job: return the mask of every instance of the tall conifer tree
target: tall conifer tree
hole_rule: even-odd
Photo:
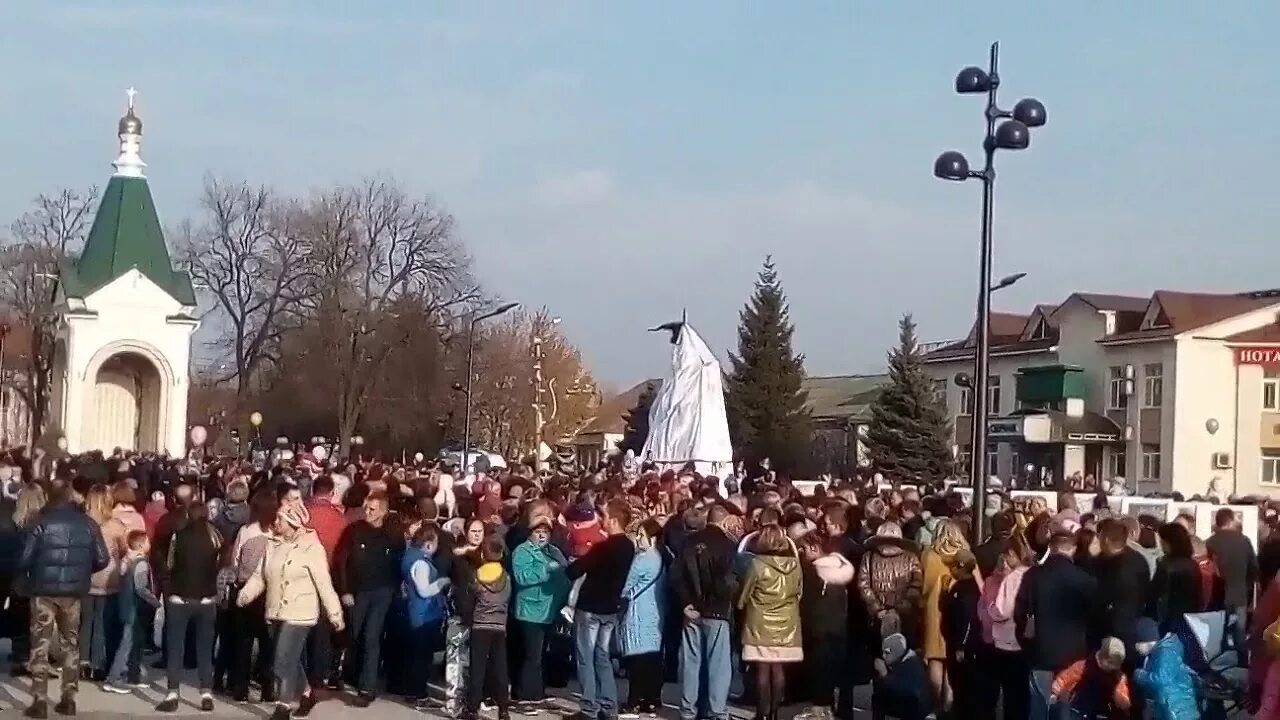
[[[754,465],[769,457],[774,469],[793,471],[808,454],[810,420],[805,405],[808,395],[801,389],[804,377],[803,356],[795,353],[792,347],[793,327],[784,293],[772,260],[767,257],[757,279],[753,295],[740,314],[737,354],[730,354],[731,373],[726,382],[726,408],[735,445],[742,451],[749,464]]]
[[[931,378],[925,373],[917,339],[915,323],[908,313],[900,322],[899,345],[888,354],[890,383],[881,391],[871,408],[872,416],[865,439],[871,464],[888,479],[902,481],[932,481],[947,477],[952,473],[953,460],[949,445],[949,426],[944,403],[934,395]]]

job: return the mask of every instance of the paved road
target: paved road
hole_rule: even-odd
[[[154,707],[163,697],[164,680],[161,672],[153,669],[147,679],[152,685],[144,689],[136,689],[129,695],[105,693],[94,683],[81,682],[78,699],[79,717],[103,720],[121,720],[142,716],[165,717],[154,713]],[[324,694],[310,717],[321,720],[422,720],[426,717],[446,717],[441,711],[421,713],[394,699],[381,699],[368,709],[356,709],[348,705],[351,695]],[[201,717],[210,720],[267,720],[274,706],[268,704],[234,703],[215,696],[215,711],[211,714],[201,713],[198,708],[198,698],[188,685],[183,687],[184,697],[175,717]],[[0,676],[0,719],[17,718],[31,701],[31,679],[8,676],[8,662],[0,664],[4,671]],[[663,692],[667,707],[663,718],[675,718],[679,687],[669,683]],[[566,714],[576,709],[571,689],[559,691],[553,701],[559,711]],[[862,688],[856,695],[856,707],[869,708],[869,688]],[[749,708],[735,707],[730,709],[734,718],[751,718],[755,713]],[[561,713],[548,712],[528,720],[559,720]],[[55,678],[50,681],[50,693],[56,699],[59,681]],[[0,640],[0,657],[7,657],[7,642]],[[803,708],[794,707],[784,716],[789,717]],[[856,713],[857,720],[864,720],[870,713]],[[625,693],[625,680],[619,680],[620,690]],[[51,719],[59,717],[50,712]],[[485,713],[493,718],[496,713]]]

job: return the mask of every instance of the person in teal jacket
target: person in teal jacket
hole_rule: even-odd
[[[1183,643],[1177,634],[1171,632],[1161,638],[1157,623],[1149,618],[1140,618],[1135,627],[1135,649],[1143,659],[1142,664],[1134,673],[1134,680],[1146,695],[1155,720],[1199,720],[1201,714],[1198,706],[1194,675],[1185,661]]]
[[[542,661],[546,633],[568,598],[570,584],[565,574],[568,563],[562,552],[551,543],[552,528],[548,522],[541,521],[531,529],[529,539],[517,546],[512,555],[512,575],[516,585],[514,607],[514,616],[522,635],[523,655],[515,688],[521,711],[534,711],[546,698]]]

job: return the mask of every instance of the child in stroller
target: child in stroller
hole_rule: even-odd
[[[1224,718],[1244,715],[1249,683],[1249,668],[1240,664],[1240,656],[1231,639],[1236,636],[1229,625],[1230,619],[1225,610],[1184,614],[1172,630],[1182,644],[1184,662],[1194,675],[1196,694],[1205,720],[1220,720]]]

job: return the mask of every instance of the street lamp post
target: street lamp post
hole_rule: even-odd
[[[467,373],[465,393],[464,433],[462,453],[462,471],[465,476],[469,464],[472,400],[472,392],[474,369],[474,335],[477,326],[480,322],[500,316],[518,307],[520,303],[508,303],[486,313],[476,316],[470,321],[468,335]]]
[[[955,90],[961,94],[986,94],[986,133],[983,144],[985,162],[982,171],[973,171],[963,153],[955,151],[944,152],[935,160],[934,175],[941,179],[956,181],[978,179],[983,183],[980,258],[977,309],[977,332],[975,353],[973,429],[971,443],[971,475],[973,484],[972,529],[975,542],[984,540],[986,481],[987,396],[989,383],[990,295],[991,291],[993,191],[996,174],[993,163],[996,149],[1021,150],[1030,146],[1030,128],[1045,125],[1046,113],[1043,103],[1031,97],[1018,101],[1012,111],[1000,109],[997,103],[999,43],[993,43],[990,49],[989,68],[967,67],[960,71],[955,80]]]

